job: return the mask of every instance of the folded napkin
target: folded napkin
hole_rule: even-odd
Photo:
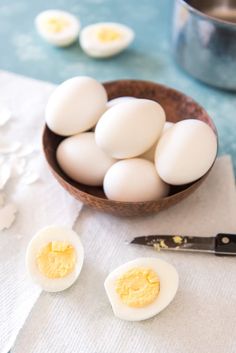
[[[40,149],[45,104],[53,88],[52,85],[29,79],[5,72],[0,72],[0,104],[8,107],[12,112],[12,118],[6,125],[0,128],[0,152],[5,150],[5,154],[1,154],[1,163],[6,167],[0,166],[0,178],[4,170],[8,170],[8,165],[5,161],[10,159],[12,166],[11,170],[12,176],[4,189],[5,203],[17,209],[16,219],[12,227],[0,232],[0,353],[7,353],[12,346],[20,329],[41,292],[42,291],[29,280],[24,266],[25,250],[30,239],[39,229],[50,224],[63,224],[72,227],[80,209],[81,205],[70,197],[55,181],[49,172]],[[15,154],[6,153],[12,150],[18,149]]]
[[[206,236],[215,235],[219,232],[236,232],[236,200],[234,178],[230,157],[219,158],[206,181],[189,197],[177,205],[156,215],[140,218],[121,218],[97,212],[86,207],[82,209],[76,227],[85,247],[85,263],[78,281],[69,289],[61,293],[43,293],[35,305],[19,335],[12,353],[70,353],[74,352],[89,353],[135,353],[139,352],[192,353],[206,352],[223,353],[234,353],[236,349],[236,274],[236,259],[211,255],[162,252],[156,252],[150,248],[128,245],[124,242],[135,236],[146,234],[156,234],[175,233]],[[126,322],[115,318],[105,293],[103,283],[108,273],[121,264],[140,256],[149,256],[162,258],[173,264],[178,270],[180,277],[179,289],[173,303],[156,317],[142,322]]]

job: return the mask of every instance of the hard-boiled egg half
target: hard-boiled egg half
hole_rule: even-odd
[[[162,260],[154,258],[137,258],[137,259],[124,264],[109,274],[105,281],[104,285],[115,316],[121,319],[131,321],[141,321],[153,317],[165,308],[173,299],[177,291],[179,279],[176,269],[168,263]]]
[[[36,17],[35,22],[36,28],[40,36],[49,43],[56,46],[63,47],[68,46],[75,42],[78,37],[79,32],[80,28],[80,23],[78,19],[73,15],[67,12],[59,10],[47,10],[42,12]]]
[[[125,49],[130,45],[134,38],[134,31],[130,28],[124,25],[117,23],[113,23],[98,23],[90,25],[82,29],[80,36],[80,44],[82,48],[86,54],[92,57],[99,58],[109,57],[115,55],[119,53]]]
[[[81,242],[77,234],[73,230],[57,226],[50,226],[41,230],[33,237],[28,246],[26,254],[26,267],[33,281],[39,285],[44,290],[50,292],[56,292],[64,290],[71,286],[76,280],[79,275],[82,268],[84,257],[84,250]]]

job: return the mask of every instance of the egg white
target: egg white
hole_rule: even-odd
[[[134,38],[134,31],[130,28],[124,25],[117,23],[107,22],[102,22],[87,26],[83,28],[80,34],[80,43],[81,47],[87,55],[97,58],[102,58],[109,57],[115,55],[119,53],[125,49],[130,45]],[[104,43],[97,38],[97,30],[104,27],[113,29],[120,33],[122,37],[119,39],[109,42]]]
[[[175,296],[178,288],[179,278],[176,269],[170,264],[162,260],[155,258],[139,258],[124,264],[109,274],[104,283],[105,289],[113,310],[115,316],[123,320],[132,321],[139,321],[148,319],[156,315],[168,306]],[[139,308],[130,307],[123,303],[116,291],[116,285],[115,283],[118,278],[131,269],[137,267],[145,267],[150,268],[157,273],[160,281],[160,291],[155,301],[147,306]]]
[[[84,251],[83,246],[80,240],[78,235],[72,230],[62,226],[49,226],[39,231],[31,240],[28,246],[26,253],[26,267],[29,274],[33,281],[37,284],[44,290],[50,292],[55,292],[62,291],[66,289],[72,285],[78,277],[81,271],[83,265],[84,257]],[[52,279],[45,276],[39,271],[36,260],[38,254],[40,250],[50,242],[54,241],[63,241],[67,242],[73,246],[75,250],[76,254],[76,262],[74,270],[64,278],[60,278]]]
[[[80,23],[78,19],[73,15],[65,11],[57,10],[47,10],[42,12],[38,14],[35,20],[35,25],[38,32],[41,37],[49,43],[56,46],[63,47],[71,45],[78,38],[80,27]],[[64,28],[61,32],[56,33],[52,33],[45,28],[45,22],[51,18],[64,18],[69,23],[68,27]]]
[[[136,97],[126,96],[122,96],[124,97],[118,97],[108,101],[107,104],[107,109],[111,108],[116,105],[120,103],[122,103],[130,100],[137,99]]]

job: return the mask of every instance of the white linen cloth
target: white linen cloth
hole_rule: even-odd
[[[24,184],[20,177],[14,177],[8,183],[5,190],[7,202],[15,202],[18,212],[15,223],[10,229],[0,232],[0,353],[7,353],[13,345],[17,335],[24,323],[31,309],[41,293],[40,289],[29,280],[24,266],[25,251],[29,241],[36,231],[45,226],[52,224],[62,224],[72,227],[80,209],[81,205],[68,195],[57,183],[51,175],[42,154],[39,150],[41,143],[41,134],[44,118],[44,107],[53,88],[51,84],[41,82],[5,72],[0,72],[0,103],[10,108],[13,114],[12,120],[5,126],[0,128],[0,145],[2,139],[11,142],[19,141],[22,145],[22,153],[26,146],[35,151],[27,157],[27,163],[33,171],[39,175],[39,180],[33,184],[29,185]]]
[[[12,353],[73,353],[77,352],[84,353],[164,353],[197,353],[201,352],[216,353],[236,353],[236,257],[219,257],[212,255],[163,252],[157,253],[153,249],[126,244],[125,241],[130,240],[135,236],[147,234],[179,234],[209,236],[222,232],[236,232],[236,205],[234,177],[231,162],[229,156],[218,159],[207,179],[196,192],[177,205],[156,215],[143,218],[121,218],[97,212],[85,207],[81,211],[76,227],[85,248],[85,263],[78,281],[69,289],[61,293],[42,293],[30,314],[18,337]],[[115,318],[105,293],[103,283],[109,272],[125,262],[143,256],[161,257],[176,266],[180,276],[180,285],[175,299],[162,313],[151,319],[141,322],[126,322]]]

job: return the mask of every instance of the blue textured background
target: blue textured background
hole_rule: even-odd
[[[218,129],[220,140],[220,153],[230,153],[233,159],[236,171],[236,94],[222,91],[204,85],[192,79],[176,66],[171,55],[171,46],[170,37],[173,0],[76,0],[35,1],[19,0],[0,0],[0,68],[39,79],[58,83],[70,77],[83,74],[90,75],[102,81],[123,78],[133,78],[151,80],[169,85],[186,93],[202,104],[214,120]],[[69,48],[62,49],[52,47],[39,38],[34,27],[34,18],[39,12],[49,8],[55,8],[64,9],[73,13],[80,18],[82,26],[99,21],[116,21],[124,23],[132,27],[136,33],[136,38],[130,49],[111,59],[101,60],[91,59],[84,54],[77,43]]]

